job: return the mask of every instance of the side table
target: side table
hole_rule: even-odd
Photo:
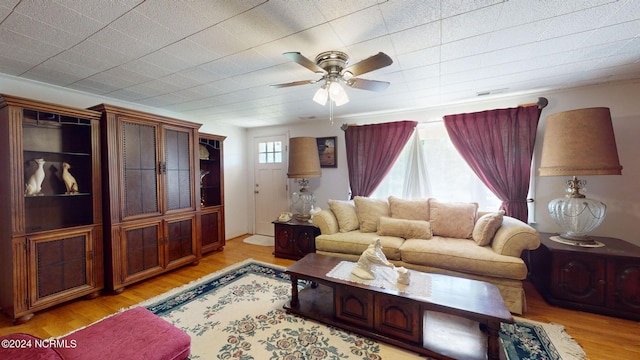
[[[541,245],[538,249],[529,252],[529,279],[541,294],[550,304],[640,321],[640,247],[619,239],[604,237],[594,237],[594,239],[604,244],[604,247],[591,248],[565,245],[549,239],[557,234],[541,233]]]
[[[277,257],[299,260],[309,253],[315,253],[315,237],[320,235],[320,230],[312,224],[308,222],[293,219],[287,222],[274,221],[275,231],[275,244],[274,255]]]

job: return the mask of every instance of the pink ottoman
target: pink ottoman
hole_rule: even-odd
[[[70,334],[60,339],[71,345],[56,349],[65,360],[82,359],[100,360],[125,359],[136,359],[181,360],[187,358],[190,354],[190,338],[187,334],[143,307],[136,307],[105,319],[76,332]]]

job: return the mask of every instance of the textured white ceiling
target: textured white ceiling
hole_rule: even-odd
[[[383,93],[347,88],[351,102],[335,109],[336,118],[362,113],[430,107],[449,102],[478,99],[478,93],[493,91],[505,93],[556,89],[640,78],[640,0],[349,0],[57,0],[0,0],[0,72],[15,76],[189,115],[207,122],[219,121],[245,127],[250,127],[298,122],[312,118],[327,119],[329,109],[310,101],[319,84],[273,89],[270,84],[315,79],[319,76],[282,56],[283,52],[297,51],[313,60],[319,52],[337,50],[349,53],[351,65],[382,50],[394,60],[392,65],[360,76],[367,79],[389,81],[392,85]]]

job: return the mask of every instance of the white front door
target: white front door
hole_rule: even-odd
[[[287,138],[284,134],[279,136],[259,137],[254,139],[255,158],[254,165],[255,183],[254,181],[255,204],[255,234],[274,236],[274,226],[272,222],[277,219],[280,213],[288,210],[287,169],[288,154],[287,149]]]

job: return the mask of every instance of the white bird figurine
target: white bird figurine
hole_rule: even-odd
[[[69,169],[72,167],[67,162],[63,162],[62,167],[63,167],[62,178],[63,182],[65,183],[66,189],[67,189],[66,194],[76,194],[79,192],[78,187],[78,185],[75,178],[70,174]]]
[[[45,173],[43,167],[45,163],[45,160],[41,158],[32,160],[36,163],[37,167],[36,171],[31,175],[27,183],[26,182],[25,193],[27,195],[36,195],[41,193],[42,189],[42,184],[45,177]]]

